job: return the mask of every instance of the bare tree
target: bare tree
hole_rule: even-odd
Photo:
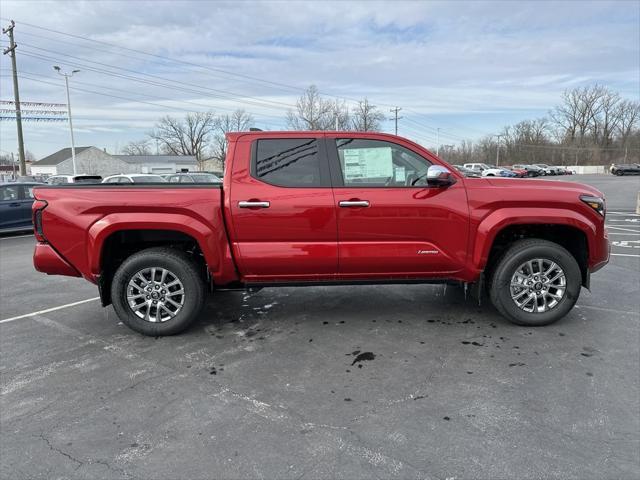
[[[351,118],[353,130],[366,132],[371,131],[381,131],[381,123],[385,117],[383,113],[377,109],[377,107],[369,102],[367,98],[365,98],[357,103],[359,104],[352,109],[352,118]]]
[[[162,118],[156,125],[153,131],[149,133],[149,137],[160,142],[164,151],[176,155],[191,155],[195,156],[201,170],[205,157],[204,153],[207,149],[215,132],[217,120],[213,112],[200,112],[196,113],[190,113],[185,116],[183,120],[168,116]]]
[[[131,141],[121,148],[121,153],[125,155],[148,155],[152,154],[148,138],[141,140]]]
[[[640,102],[636,101],[626,100],[619,103],[620,116],[620,120],[617,125],[617,133],[620,137],[622,145],[626,147],[629,139],[633,132],[635,127],[640,122]]]
[[[306,90],[296,102],[296,109],[287,111],[287,123],[289,127],[294,130],[326,130],[331,129],[335,125],[336,107],[331,101],[322,98],[316,86],[312,85]]]
[[[230,114],[226,114],[216,118],[215,127],[215,133],[213,137],[212,144],[211,155],[210,159],[217,161],[223,171],[224,171],[227,148],[226,134],[230,132],[237,132],[248,131],[251,126],[254,122],[254,117],[243,109],[239,109]]]

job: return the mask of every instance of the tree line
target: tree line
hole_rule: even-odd
[[[640,102],[624,99],[616,92],[598,84],[564,91],[560,104],[551,109],[547,116],[504,127],[499,134],[486,136],[476,141],[463,140],[459,145],[442,145],[439,152],[445,160],[455,164],[478,162],[493,164],[497,162],[502,165],[540,163],[571,165],[607,164],[612,162],[627,163],[640,161]],[[201,169],[211,168],[211,164],[223,170],[226,153],[226,133],[234,131],[248,131],[255,123],[254,117],[243,109],[239,109],[230,114],[217,115],[213,112],[190,113],[181,119],[169,116],[162,117],[144,139],[128,143],[121,151],[126,154],[139,155],[151,154],[154,150],[167,154],[195,156]],[[286,112],[286,124],[290,130],[381,131],[385,115],[365,97],[350,108],[344,100],[324,98],[313,84],[296,101],[295,107]]]
[[[501,165],[542,163],[568,165],[605,165],[611,163],[635,163],[640,161],[640,102],[622,98],[617,92],[600,85],[594,85],[567,90],[562,94],[560,104],[551,109],[546,117],[530,120],[525,120],[513,125],[504,127],[498,135],[486,136],[475,142],[463,141],[457,146],[449,146],[439,149],[443,158],[451,163],[458,164],[477,162],[495,164],[497,158]]]

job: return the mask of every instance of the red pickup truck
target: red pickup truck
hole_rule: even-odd
[[[41,272],[82,277],[98,285],[103,307],[112,303],[120,319],[131,328],[146,335],[169,335],[185,330],[197,316],[208,294],[220,289],[271,286],[384,283],[454,283],[481,293],[487,291],[496,309],[513,323],[531,326],[549,324],[564,316],[574,306],[582,286],[589,287],[590,274],[608,263],[609,243],[605,226],[605,202],[602,193],[592,187],[575,183],[499,178],[466,178],[423,147],[401,137],[378,133],[324,132],[252,132],[229,134],[224,184],[67,185],[36,187],[33,211],[36,244],[34,256],[35,268]]]

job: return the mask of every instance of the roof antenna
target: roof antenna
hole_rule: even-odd
[[[249,130],[251,132],[259,132],[263,131],[262,129],[255,127],[250,127]]]

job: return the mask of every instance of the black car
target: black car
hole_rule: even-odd
[[[619,176],[628,175],[640,175],[640,164],[612,164],[610,168],[611,174]]]
[[[33,188],[42,183],[31,182],[11,183],[0,183],[0,233],[5,233],[32,230],[32,214],[31,209],[33,201]]]

